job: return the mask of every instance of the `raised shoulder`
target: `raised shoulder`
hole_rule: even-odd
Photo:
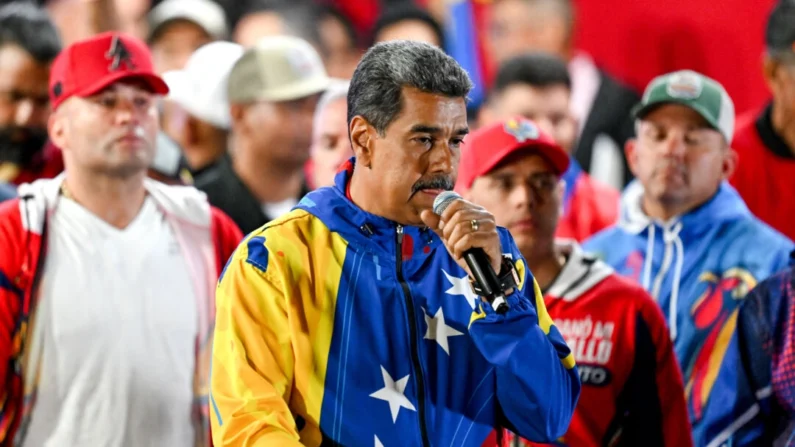
[[[324,235],[328,237],[329,231],[319,218],[304,210],[296,209],[254,231],[244,238],[231,259],[244,261],[263,274],[274,269],[280,270],[291,265],[297,266],[307,261],[313,246],[322,240]]]

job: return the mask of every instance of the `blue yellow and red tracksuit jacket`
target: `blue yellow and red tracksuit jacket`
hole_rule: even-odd
[[[737,330],[731,341],[715,382],[723,391],[714,409],[705,421],[706,430],[711,436],[711,446],[791,446],[795,441],[795,265],[763,281],[751,291],[740,306]]]
[[[551,441],[565,433],[581,390],[573,355],[547,313],[541,293],[507,230],[499,229],[503,251],[513,257],[520,279],[519,290],[508,297],[509,312],[499,315],[472,293],[465,271],[449,255],[440,239],[431,230],[401,225],[359,209],[345,194],[351,170],[339,173],[334,186],[309,193],[291,213],[248,235],[230,260],[217,287],[217,311],[211,382],[212,429],[215,446],[481,446],[493,430],[510,429],[531,440]]]
[[[709,445],[714,434],[708,431],[704,422],[712,417],[712,411],[721,411],[722,397],[726,392],[716,380],[719,368],[726,355],[729,342],[736,329],[739,303],[757,283],[787,265],[794,243],[753,216],[737,193],[726,181],[709,201],[690,212],[663,223],[648,217],[641,208],[642,186],[635,180],[623,193],[621,218],[618,225],[598,234],[584,244],[584,250],[599,254],[619,273],[637,280],[656,300],[667,320],[679,364],[682,369],[687,403],[696,447]]]

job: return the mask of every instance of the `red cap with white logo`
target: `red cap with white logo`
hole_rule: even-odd
[[[551,136],[541,130],[533,121],[519,117],[497,122],[481,128],[466,137],[461,152],[456,190],[464,190],[470,188],[476,178],[487,174],[510,155],[518,151],[536,152],[548,161],[557,175],[561,175],[568,169],[570,161],[569,156],[554,140]]]

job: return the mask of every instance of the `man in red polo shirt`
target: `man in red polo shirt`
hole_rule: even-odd
[[[732,145],[738,154],[737,167],[730,181],[740,194],[753,214],[791,239],[795,239],[795,225],[792,220],[795,215],[795,1],[780,1],[769,17],[766,33],[767,52],[764,59],[764,74],[774,98],[761,112],[757,111],[739,118]]]
[[[606,264],[583,252],[573,240],[555,240],[565,185],[561,180],[570,163],[567,153],[532,121],[516,117],[483,127],[468,137],[462,149],[456,188],[466,199],[481,205],[494,215],[497,224],[509,229],[544,295],[548,311],[574,353],[582,384],[582,391],[568,432],[560,441],[567,445],[601,445],[617,440],[620,445],[664,446],[677,447],[692,445],[682,380],[662,313],[647,293],[639,286],[619,276]]]

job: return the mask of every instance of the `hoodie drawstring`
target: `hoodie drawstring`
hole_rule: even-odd
[[[681,221],[674,226],[673,241],[676,251],[676,266],[674,272],[674,277],[672,287],[671,297],[669,305],[669,327],[671,341],[675,341],[677,333],[678,296],[684,260],[683,243],[678,233],[681,229]]]
[[[644,264],[642,285],[644,289],[648,291],[650,288],[650,284],[651,268],[654,251],[655,227],[653,223],[648,226],[649,231],[647,243],[646,256],[645,262]],[[656,299],[656,295],[654,298]]]
[[[676,261],[669,305],[669,328],[671,340],[675,340],[677,333],[677,318],[678,296],[684,257],[682,240],[679,236],[682,226],[681,222],[678,222],[669,228],[663,226],[663,237],[665,248],[661,267],[654,280],[653,286],[650,291],[651,295],[655,300],[659,300],[659,296],[663,281],[669,270],[674,256]],[[649,234],[644,271],[643,287],[649,291],[649,282],[651,271],[651,264],[653,257],[653,253],[655,230],[655,224],[649,225]]]

